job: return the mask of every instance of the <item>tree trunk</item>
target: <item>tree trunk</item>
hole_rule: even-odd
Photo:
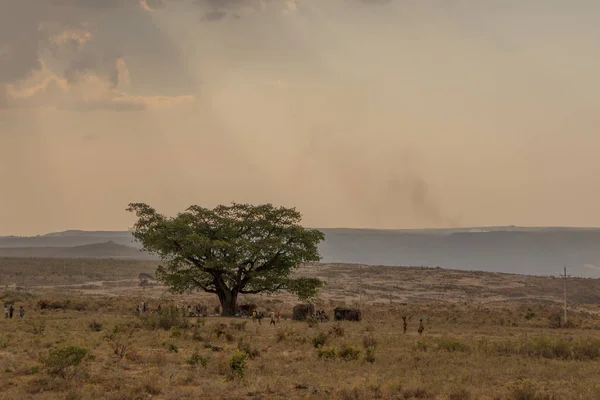
[[[217,293],[221,305],[222,311],[222,316],[235,316],[236,311],[237,299],[237,293],[230,291],[222,291]]]

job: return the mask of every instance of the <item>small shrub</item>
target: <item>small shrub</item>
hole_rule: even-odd
[[[207,366],[209,361],[209,357],[208,356],[204,356],[199,353],[197,349],[192,354],[186,361],[186,363],[193,366],[200,365],[203,367]]]
[[[450,393],[449,398],[448,396],[449,400],[471,400],[472,397],[470,392],[466,389],[462,388],[461,389],[457,389]]]
[[[239,323],[233,322],[231,322],[230,325],[231,329],[233,329],[239,331],[245,331],[246,329],[246,327],[247,321],[244,321]]]
[[[214,352],[219,352],[223,351],[223,348],[218,346],[214,346],[208,343],[207,342],[204,346],[204,348],[209,349]]]
[[[468,345],[457,339],[451,338],[442,338],[437,340],[437,350],[441,351],[456,352],[466,352],[470,351],[470,347]]]
[[[324,332],[320,332],[314,337],[312,342],[314,347],[317,348],[323,347],[326,343],[328,339],[328,337]]]
[[[367,349],[371,347],[375,348],[377,344],[375,337],[374,337],[370,335],[363,337],[363,345],[365,349]]]
[[[232,379],[238,378],[239,379],[243,379],[247,365],[246,364],[246,359],[248,356],[247,354],[236,349],[229,359],[229,377]]]
[[[513,400],[550,400],[553,398],[543,390],[538,383],[532,380],[526,379],[510,382],[508,386],[509,395],[508,399]]]
[[[375,361],[374,352],[375,354],[375,348],[374,346],[370,346],[366,348],[365,357],[365,361],[370,363],[374,363]]]
[[[178,346],[174,343],[169,343],[168,347],[168,351],[174,353],[178,353]]]
[[[531,319],[535,318],[535,314],[534,313],[530,311],[531,312],[529,312],[525,315],[525,319],[528,320],[533,320]]]
[[[113,351],[113,354],[117,357],[117,361],[120,361],[132,350],[130,349],[133,338],[134,330],[135,329],[131,328],[126,329],[116,325],[113,329],[112,333],[106,335],[105,339],[109,344]]]
[[[329,335],[333,337],[342,337],[346,334],[345,333],[344,329],[339,322],[331,327],[329,331]]]
[[[43,360],[44,365],[49,375],[64,378],[71,376],[76,372],[76,369],[88,354],[88,349],[74,346],[69,346],[64,348],[51,350],[49,356]]]
[[[205,337],[203,335],[201,331],[198,327],[195,327],[192,334],[192,339],[196,341],[205,341]]]
[[[543,336],[520,341],[508,341],[493,343],[487,346],[486,350],[490,353],[498,355],[521,355],[531,357],[537,357],[549,359],[585,361],[600,359],[600,340],[596,339],[585,339],[568,341],[560,339],[551,339]]]
[[[428,350],[428,346],[427,343],[421,340],[418,340],[415,345],[415,348],[420,351],[422,351],[424,352]]]
[[[10,334],[4,334],[0,336],[0,348],[5,349],[9,347],[12,337],[12,335]]]
[[[226,332],[228,333],[225,333],[225,337],[227,341],[228,342],[232,342],[236,339],[235,338],[230,332]]]
[[[177,326],[172,326],[169,330],[171,337],[176,338],[180,338],[182,334],[182,333],[179,327]]]
[[[31,332],[32,333],[36,335],[42,335],[45,331],[46,323],[45,325],[45,320],[38,318],[39,319],[31,320],[30,319],[29,324]]]
[[[247,342],[242,338],[240,338],[238,342],[238,350],[247,354],[250,359],[253,359],[260,356],[260,351],[256,348],[252,348],[248,342]]]
[[[410,399],[414,398],[419,399],[434,399],[435,395],[422,388],[416,388],[414,389],[407,389],[403,391],[403,397],[406,399]]]
[[[347,361],[358,360],[360,356],[361,352],[362,351],[358,348],[350,345],[346,345],[341,348],[339,352],[339,356],[342,360]]]
[[[94,332],[98,332],[102,330],[102,324],[94,320],[89,325],[90,330]]]
[[[310,328],[312,328],[318,326],[319,323],[317,319],[313,317],[310,317],[306,320],[309,327]]]
[[[333,347],[322,347],[322,346],[317,348],[317,355],[318,359],[331,360],[336,358],[338,354],[337,349]]]
[[[288,331],[283,329],[279,329],[276,333],[276,340],[278,343],[283,341],[287,339],[288,335]]]
[[[149,379],[147,379],[141,386],[140,388],[146,393],[151,396],[156,396],[161,394],[161,390],[160,389],[155,382]]]
[[[551,314],[550,314],[548,318],[548,324],[550,328],[561,328],[562,324],[561,316],[559,312],[555,312]]]
[[[189,322],[181,314],[175,306],[163,307],[160,313],[152,313],[148,315],[141,316],[143,324],[147,329],[156,330],[162,329],[163,330],[169,330],[174,327],[185,329],[189,328]]]

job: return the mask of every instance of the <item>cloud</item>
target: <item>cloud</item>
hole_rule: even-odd
[[[41,107],[66,108],[77,110],[102,109],[121,111],[135,111],[150,108],[172,107],[189,103],[194,96],[189,93],[163,94],[159,92],[139,94],[132,85],[132,73],[126,62],[127,56],[119,43],[122,38],[111,38],[111,32],[100,28],[109,13],[115,13],[112,18],[129,15],[133,17],[163,7],[165,2],[158,0],[47,0],[40,2],[29,0],[4,2],[0,7],[0,109]],[[124,26],[117,24],[116,29]],[[138,54],[128,54],[133,57]]]

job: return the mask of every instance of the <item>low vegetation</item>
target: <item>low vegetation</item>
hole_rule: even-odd
[[[188,301],[193,304],[207,298],[190,295],[153,297],[80,295],[76,291],[44,289],[25,291],[9,290],[0,294],[26,309],[25,317],[0,320],[0,387],[2,399],[163,399],[337,399],[534,400],[599,399],[600,389],[597,372],[600,367],[600,317],[595,310],[596,305],[577,304],[572,306],[568,326],[556,323],[556,315],[560,315],[560,305],[549,302],[504,301],[496,303],[445,301],[361,304],[362,321],[296,321],[284,317],[273,327],[266,318],[261,324],[249,318],[228,318],[212,316],[182,317],[181,306]],[[281,315],[291,315],[296,299],[283,296],[256,296],[249,299],[262,311],[281,310]],[[337,306],[360,307],[350,301],[346,305],[340,299],[323,298],[317,308],[330,312]],[[138,315],[134,307],[146,300],[153,311],[161,303],[161,311]],[[418,335],[419,316],[424,318],[425,333]],[[408,329],[404,334],[402,316],[407,316]],[[216,304],[206,302],[209,311]]]

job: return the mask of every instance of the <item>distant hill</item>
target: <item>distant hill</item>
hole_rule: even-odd
[[[0,248],[0,257],[25,257],[48,258],[119,258],[142,259],[152,259],[155,258],[146,253],[142,253],[139,249],[133,247],[121,245],[110,241],[107,242],[68,247],[22,247]]]
[[[600,228],[541,227],[480,227],[453,229],[389,230],[359,229],[319,229],[326,234],[326,239],[319,248],[324,262],[331,262],[397,266],[401,265],[426,266],[438,266],[451,269],[488,271],[538,275],[557,275],[565,265],[572,267],[568,272],[574,276],[587,277],[600,277]],[[140,245],[134,241],[130,231],[67,231],[31,237],[0,237],[0,257],[125,257],[147,259],[152,257],[139,251]]]
[[[21,247],[64,247],[81,246],[91,244],[107,242],[113,242],[121,245],[140,248],[139,244],[135,242],[131,232],[127,231],[88,231],[71,230],[67,231],[52,233],[30,237],[26,237],[10,236],[0,237],[0,248]]]

